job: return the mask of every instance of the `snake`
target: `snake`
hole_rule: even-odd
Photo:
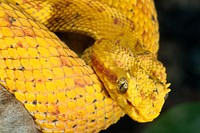
[[[0,84],[16,97],[24,106],[33,117],[35,122],[41,132],[52,132],[56,133],[67,132],[98,132],[107,128],[118,121],[122,117],[126,114],[132,119],[138,122],[149,122],[158,117],[169,92],[170,83],[167,83],[167,79],[166,69],[158,59],[159,39],[159,28],[155,6],[153,0],[0,0]],[[85,51],[82,59],[52,32],[74,32],[83,34],[91,37],[95,39],[94,44]]]

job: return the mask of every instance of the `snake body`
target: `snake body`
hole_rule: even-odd
[[[97,132],[106,128],[120,119],[125,113],[138,122],[146,122],[151,121],[158,116],[164,103],[166,94],[170,91],[169,86],[166,82],[166,78],[165,67],[157,60],[158,42],[159,38],[157,17],[153,1],[149,0],[108,0],[21,0],[1,0],[0,9],[0,83],[8,90],[15,95],[16,98],[23,103],[26,108],[35,119],[36,123],[42,132]],[[89,35],[96,40],[95,44],[85,52],[84,56],[91,64],[94,71],[81,59],[62,42],[49,29],[54,32],[59,31],[63,31],[76,32]]]

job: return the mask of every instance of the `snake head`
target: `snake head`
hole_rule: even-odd
[[[143,69],[139,68],[134,68],[134,67],[130,69],[130,71],[126,73],[126,76],[120,77],[118,79],[116,83],[116,90],[110,93],[111,97],[115,97],[115,100],[127,115],[128,115],[133,119],[139,122],[147,122],[151,121],[157,117],[159,115],[163,105],[168,95],[169,89],[168,90],[169,84],[165,84],[161,82],[158,80],[154,79],[147,74]],[[114,88],[114,83],[113,86]]]
[[[159,115],[166,98],[170,89],[167,88],[171,85],[166,83],[166,75],[165,68],[162,63],[158,61],[156,56],[147,51],[140,53],[134,54],[129,48],[114,44],[106,40],[101,40],[101,42],[97,42],[93,47],[92,60],[93,67],[99,77],[107,90],[112,99],[116,101],[123,111],[133,119],[139,122],[148,122],[153,120]]]

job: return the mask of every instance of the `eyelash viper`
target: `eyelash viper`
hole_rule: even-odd
[[[31,115],[33,115],[36,123],[40,126],[42,132],[97,132],[118,121],[125,113],[138,122],[149,122],[156,118],[159,114],[165,101],[165,98],[169,91],[169,83],[166,83],[166,76],[165,67],[157,60],[158,42],[159,38],[157,17],[153,1],[151,0],[6,0],[1,0],[0,7],[0,74],[0,83],[12,93],[13,93],[18,100],[22,102]],[[93,37],[96,41],[92,47],[88,49],[83,57],[89,62],[101,81],[101,83],[91,68],[52,33],[46,27],[53,31],[65,31],[82,33]],[[106,90],[102,87],[105,86]]]

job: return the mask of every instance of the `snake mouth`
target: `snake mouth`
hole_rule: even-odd
[[[152,121],[152,119],[146,119],[145,116],[141,115],[141,112],[128,100],[126,100],[127,104],[129,108],[128,112],[126,109],[125,112],[131,119],[132,119],[140,123],[143,123]]]
[[[127,105],[130,110],[126,111],[128,110],[125,110],[125,113],[132,119],[138,122],[144,123],[142,122],[149,122],[143,118],[141,118],[139,110],[131,103],[133,102],[130,102],[127,98],[126,101]]]
[[[132,103],[127,99],[126,101],[128,105],[129,106],[130,106],[134,107]]]

